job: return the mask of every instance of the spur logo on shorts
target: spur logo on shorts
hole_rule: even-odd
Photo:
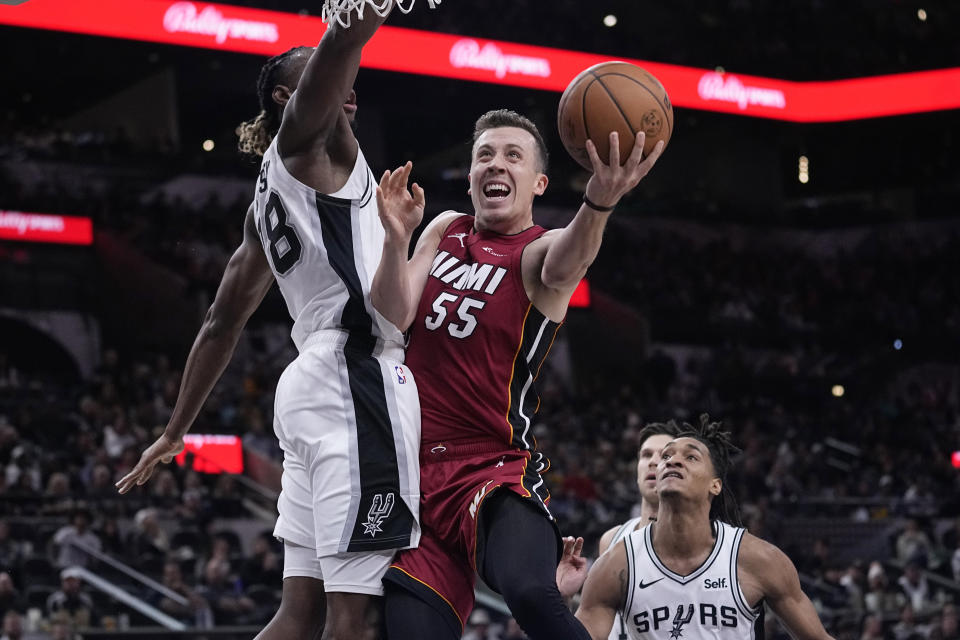
[[[394,367],[396,373],[399,384],[405,384],[407,381],[406,375],[403,367],[399,366]]]
[[[373,538],[378,533],[382,532],[381,526],[384,520],[388,518],[394,506],[395,500],[394,492],[385,494],[378,494],[374,495],[372,503],[367,515],[367,521],[363,523],[364,529],[364,535],[370,534]]]

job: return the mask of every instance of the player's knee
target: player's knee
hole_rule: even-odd
[[[562,598],[554,583],[549,583],[533,580],[514,581],[503,589],[503,596],[510,610],[515,614],[534,616],[544,615],[553,608],[554,604],[558,601],[562,603]]]

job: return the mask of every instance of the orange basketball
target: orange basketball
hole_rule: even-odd
[[[618,130],[621,164],[625,163],[633,147],[636,134],[640,131],[646,132],[643,156],[649,154],[660,139],[668,143],[674,127],[673,110],[665,89],[653,75],[641,68],[625,62],[611,61],[598,64],[585,70],[572,80],[561,97],[558,112],[558,129],[565,148],[576,161],[587,169],[592,169],[584,142],[590,138],[596,146],[600,159],[607,163],[609,156],[609,133]]]

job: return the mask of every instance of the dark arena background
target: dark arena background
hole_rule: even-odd
[[[587,538],[585,553],[594,558],[598,536],[636,510],[636,434],[647,421],[695,420],[702,411],[723,422],[741,448],[730,478],[750,531],[786,550],[829,632],[839,640],[957,639],[960,580],[960,4],[951,1],[851,0],[844,1],[446,0],[433,12],[421,0],[411,14],[391,16],[392,34],[365,61],[357,80],[359,139],[376,174],[412,159],[414,177],[427,191],[427,219],[448,208],[470,210],[466,178],[473,121],[490,108],[511,107],[537,122],[552,152],[549,189],[534,209],[539,224],[561,227],[574,215],[588,175],[564,153],[555,127],[559,92],[579,70],[604,59],[629,59],[657,74],[674,100],[676,124],[672,142],[650,176],[619,206],[540,382],[543,403],[533,430],[552,464],[546,479],[562,531]],[[0,608],[4,638],[252,638],[277,610],[283,554],[272,535],[282,455],[272,431],[273,388],[294,353],[286,307],[275,287],[248,324],[232,362],[191,430],[188,453],[124,497],[113,486],[167,423],[190,346],[240,234],[258,167],[237,153],[235,127],[258,114],[254,83],[266,56],[321,38],[320,2],[251,0],[222,5],[166,0],[0,2]],[[497,598],[482,588],[465,637],[488,640],[524,638]],[[246,20],[274,26],[264,42],[216,33],[215,21]],[[768,638],[787,637],[780,625],[769,622]],[[191,10],[208,26],[189,31]]]

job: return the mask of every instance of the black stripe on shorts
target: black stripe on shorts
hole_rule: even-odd
[[[341,323],[349,332],[344,351],[356,423],[358,458],[356,465],[361,493],[346,551],[366,551],[404,547],[409,543],[415,519],[400,494],[398,463],[392,423],[388,409],[380,364],[372,355],[376,340],[372,335],[373,320],[367,311],[354,251],[352,228],[352,201],[317,194],[317,205],[323,240],[331,266],[345,284],[349,297],[343,309]]]

